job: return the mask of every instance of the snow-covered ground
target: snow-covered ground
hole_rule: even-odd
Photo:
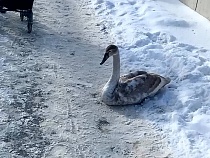
[[[209,92],[210,86],[209,82],[210,78],[210,22],[176,0],[91,0],[92,4],[84,0],[39,0],[34,3],[34,22],[32,34],[26,33],[26,22],[20,22],[19,15],[15,13],[0,14],[0,158],[44,157],[48,158],[101,157],[124,158],[130,157],[135,158],[162,157],[187,158],[208,158],[210,154],[210,101]],[[122,64],[122,73],[141,69],[157,73],[172,79],[171,84],[155,97],[145,101],[143,105],[116,107],[109,107],[101,103],[99,94],[101,86],[106,82],[109,76],[108,71],[112,68],[108,61],[104,67],[99,65],[103,55],[105,47],[110,43],[110,39],[120,47]],[[87,7],[94,8],[97,16],[101,19],[98,23],[93,15],[93,10]]]
[[[170,139],[169,143],[175,158],[185,158],[189,157],[194,158],[210,158],[210,50],[210,22],[177,0],[92,0],[92,6],[95,10],[96,14],[101,20],[99,23],[102,31],[110,33],[113,38],[113,43],[120,47],[121,55],[122,69],[123,73],[136,70],[145,70],[163,75],[172,79],[171,84],[161,93],[144,104],[143,108],[138,106],[132,107],[137,111],[144,110],[144,118],[149,120],[163,129]]]
[[[0,14],[0,158],[111,158],[127,158],[170,157],[171,152],[167,145],[167,138],[161,130],[149,120],[142,117],[137,110],[133,109],[133,106],[117,107],[110,107],[100,102],[100,92],[101,88],[109,78],[109,72],[111,69],[111,65],[109,61],[103,66],[99,64],[102,59],[105,47],[110,43],[110,38],[109,34],[105,34],[101,31],[94,14],[94,10],[89,8],[90,1],[82,0],[35,0],[33,9],[34,13],[34,22],[32,34],[27,34],[26,21],[21,22],[18,13],[8,12],[5,14]]]

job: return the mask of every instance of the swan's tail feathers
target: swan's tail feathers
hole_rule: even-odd
[[[172,80],[168,77],[166,77],[165,80],[165,85],[169,84],[171,81]]]
[[[171,79],[167,77],[164,77],[160,76],[161,80],[161,82],[159,86],[159,88],[161,88],[170,83],[171,81]]]

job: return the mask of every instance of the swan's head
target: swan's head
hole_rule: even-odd
[[[103,58],[102,62],[99,64],[101,65],[110,57],[118,54],[119,52],[118,47],[114,45],[109,45],[106,49],[106,51]]]

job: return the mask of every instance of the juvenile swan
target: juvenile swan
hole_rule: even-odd
[[[163,87],[170,82],[170,78],[165,78],[159,75],[151,73],[148,73],[144,71],[135,71],[137,72],[127,74],[120,77],[120,59],[118,47],[114,45],[109,45],[106,49],[102,62],[99,64],[102,65],[109,57],[113,56],[113,69],[112,74],[108,82],[107,82],[103,88],[102,93],[102,100],[105,104],[110,105],[120,105],[137,104],[142,102],[145,98],[149,96],[153,96],[155,94]]]

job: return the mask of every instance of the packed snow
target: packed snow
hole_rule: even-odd
[[[205,158],[210,158],[210,50],[210,22],[206,19],[177,0],[92,0],[92,6],[100,20],[99,24],[103,33],[110,33],[113,38],[113,44],[117,44],[120,48],[121,62],[122,73],[138,70],[144,70],[157,73],[166,77],[170,77],[173,82],[155,97],[144,103],[143,108],[139,106],[134,107],[136,111],[144,111],[144,117],[163,129],[169,139],[169,143],[173,153],[173,157],[180,158],[185,158],[187,157],[196,158],[200,157]]]
[[[99,53],[110,41],[110,34],[102,34],[93,13],[95,11],[90,6],[90,1],[78,0],[40,0],[35,2],[33,9],[34,17],[33,31],[29,34],[27,32],[27,21],[20,22],[19,13],[9,12],[5,14],[0,14],[0,158],[24,157],[51,158],[103,157],[122,158],[130,157],[134,158],[153,157],[167,157],[171,154],[165,135],[149,120],[145,119],[134,109],[127,107],[111,107],[107,106],[100,101],[100,96],[101,88],[107,80],[110,75],[106,71],[111,69],[111,65],[100,66],[100,61],[103,55]]]

